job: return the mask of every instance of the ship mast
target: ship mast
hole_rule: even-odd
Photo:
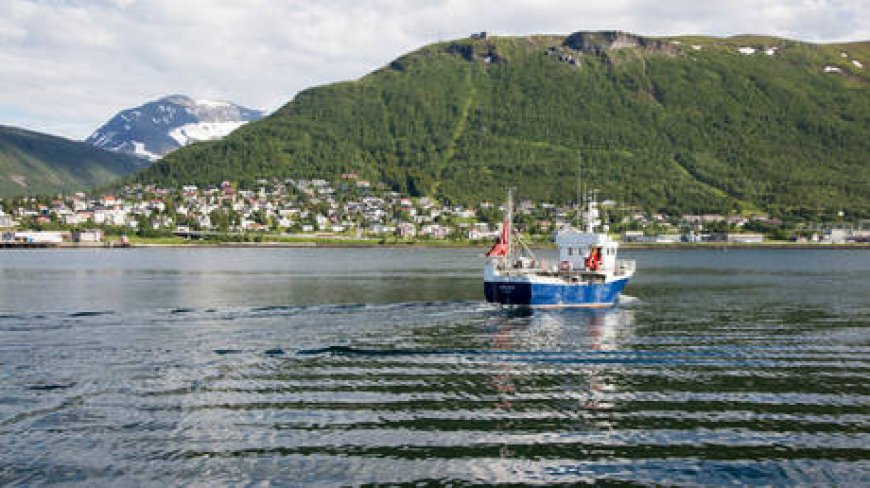
[[[508,193],[507,210],[504,225],[508,231],[505,232],[507,248],[507,256],[509,260],[512,253],[512,229],[513,209],[513,205],[512,196],[513,188],[508,188]]]
[[[585,210],[585,201],[583,201],[582,172],[582,154],[578,152],[577,186],[576,191],[577,191],[576,200],[577,211],[576,218],[577,224],[579,228],[583,228],[583,217]]]

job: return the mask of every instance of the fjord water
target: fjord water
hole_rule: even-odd
[[[618,481],[664,485],[869,485],[870,469],[870,253],[863,251],[749,250],[624,251],[622,256],[637,259],[639,271],[620,306],[608,311],[504,311],[482,302],[480,249],[133,249],[103,250],[0,251],[0,485],[84,484],[89,485],[272,484],[320,486],[453,481],[472,484]]]

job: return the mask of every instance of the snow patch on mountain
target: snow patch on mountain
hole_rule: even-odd
[[[131,145],[133,146],[133,153],[138,156],[143,157],[150,160],[158,160],[161,156],[153,153],[145,149],[145,144],[137,141],[131,141]]]
[[[196,142],[219,139],[224,137],[246,123],[245,121],[238,121],[234,122],[203,122],[188,124],[172,129],[168,135],[182,146]]]
[[[201,100],[196,100],[196,104],[200,106],[210,107],[214,108],[232,106],[230,102],[223,101]]]
[[[15,183],[23,188],[27,188],[28,184],[26,180],[26,177],[21,175],[14,174],[12,175],[8,175],[8,178]]]

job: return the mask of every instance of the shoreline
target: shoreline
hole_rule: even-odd
[[[781,242],[759,243],[720,243],[709,242],[705,243],[671,243],[665,244],[643,243],[625,243],[620,245],[620,249],[639,250],[644,250],[667,249],[671,250],[692,249],[707,249],[711,250],[734,249],[769,249],[774,250],[789,249],[812,250],[870,250],[870,243],[846,243],[842,244],[820,243],[801,243]]]
[[[480,244],[456,242],[398,242],[386,243],[370,242],[313,241],[275,242],[151,242],[144,241],[133,242],[128,245],[120,245],[112,241],[97,243],[28,243],[0,246],[0,249],[120,249],[165,248],[194,249],[199,248],[256,249],[331,248],[336,249],[349,248],[383,248],[387,249],[406,248],[465,249],[477,249],[486,250],[491,244]],[[781,250],[785,249],[804,250],[870,250],[870,243],[847,243],[843,244],[774,242],[764,243],[705,243],[621,243],[620,250],[694,250],[701,249],[718,251],[732,249],[760,249]],[[534,244],[530,247],[537,249],[555,249],[553,245]]]

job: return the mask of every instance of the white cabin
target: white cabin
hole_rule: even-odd
[[[571,270],[590,271],[612,273],[617,269],[617,250],[619,243],[611,239],[607,232],[607,226],[602,226],[595,196],[589,201],[587,209],[584,213],[585,232],[569,227],[564,228],[557,233],[555,241],[560,251],[560,268]],[[598,232],[599,227],[603,228],[603,232]]]

